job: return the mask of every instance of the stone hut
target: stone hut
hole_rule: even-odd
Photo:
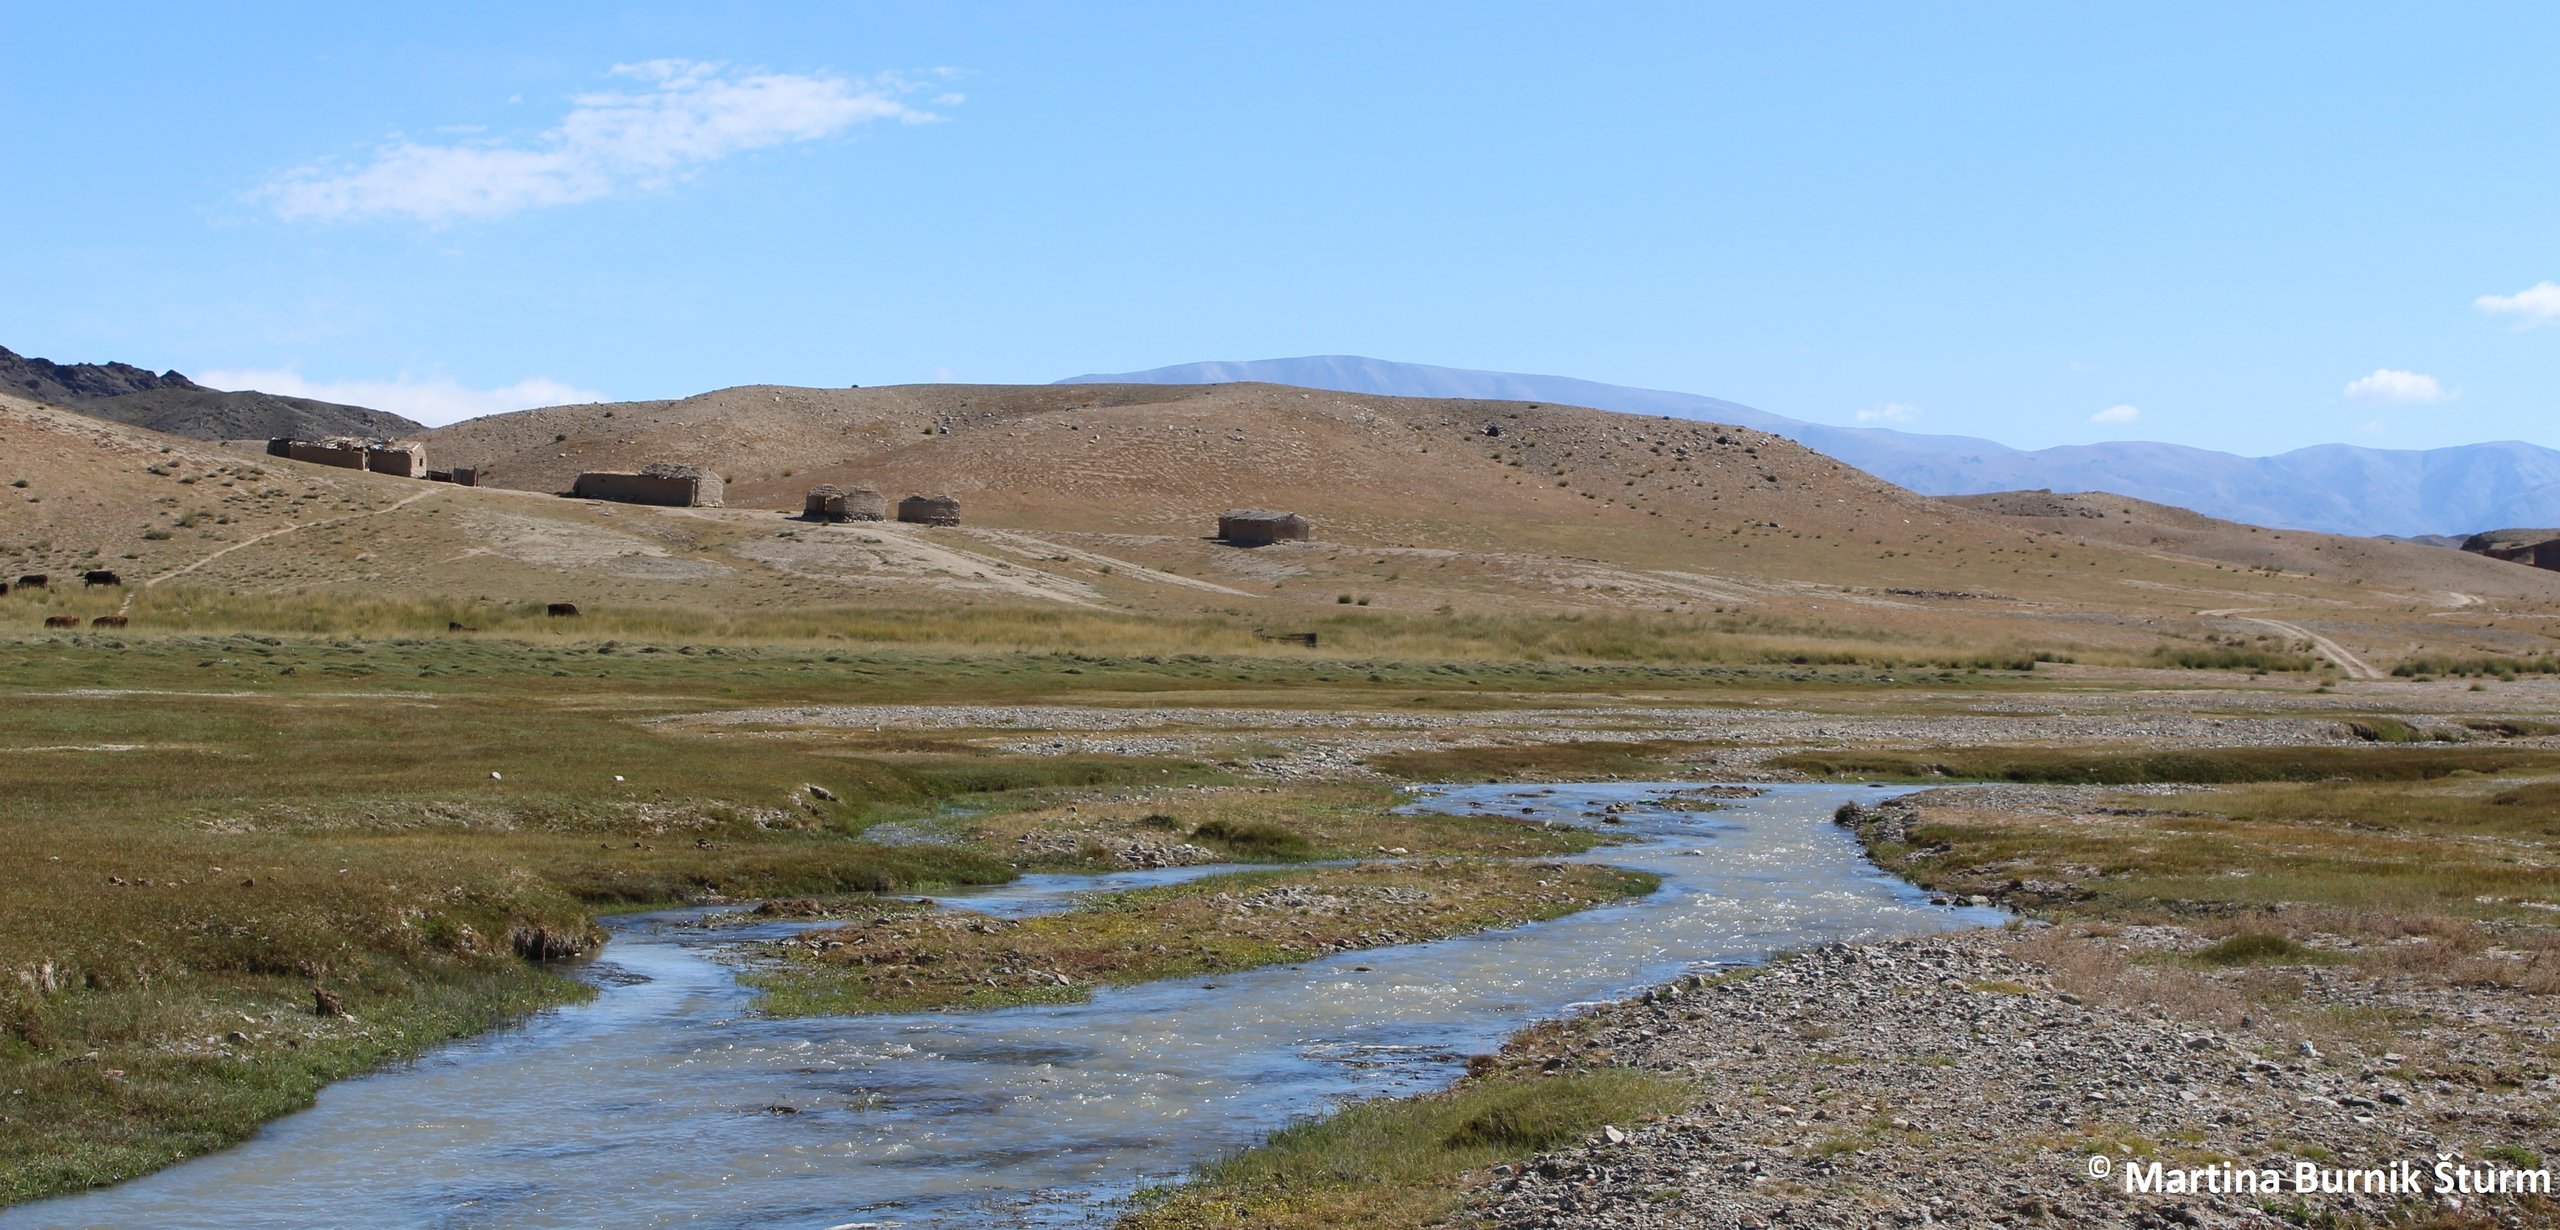
[[[570,493],[571,497],[650,505],[689,507],[723,507],[724,484],[720,477],[703,467],[652,462],[637,473],[589,472],[578,475]]]
[[[1311,539],[1311,522],[1305,517],[1295,513],[1260,510],[1229,510],[1219,517],[1217,537],[1232,545],[1244,547],[1264,546],[1284,541],[1307,541]]]
[[[374,472],[405,477],[423,477],[426,473],[423,445],[413,442],[396,443],[384,442],[370,442],[364,448],[365,468]]]
[[[810,520],[837,522],[854,521],[881,521],[886,519],[888,512],[886,499],[877,489],[866,485],[858,485],[848,488],[827,484],[812,488],[804,500],[803,518]]]
[[[900,501],[897,510],[897,520],[902,522],[941,526],[956,526],[960,524],[960,512],[957,500],[949,495],[928,496],[912,495]]]

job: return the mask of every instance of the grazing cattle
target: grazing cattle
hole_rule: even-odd
[[[51,628],[76,628],[80,625],[78,617],[67,615],[47,616],[44,627]]]
[[[83,580],[84,587],[93,586],[120,586],[122,582],[119,574],[108,570],[90,570],[84,573]]]
[[[49,584],[49,574],[24,574],[17,578],[17,585],[22,588],[47,588]]]
[[[449,621],[448,631],[456,633],[471,632],[478,632],[478,628],[462,624],[456,621]]]
[[[0,582],[0,596],[4,596],[10,591],[10,584],[7,582]]]
[[[126,627],[128,623],[128,617],[120,614],[98,616],[92,619],[90,624],[94,628],[115,628],[120,629]]]
[[[575,603],[559,602],[547,604],[547,615],[553,617],[577,617],[581,615],[579,607]]]

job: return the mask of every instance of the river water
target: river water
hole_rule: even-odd
[[[1997,923],[1994,911],[1944,908],[1874,868],[1828,816],[1841,801],[1885,792],[1842,786],[1781,786],[1708,814],[1649,805],[1694,783],[1431,787],[1414,807],[1583,824],[1618,802],[1624,831],[1641,840],[1582,857],[1662,875],[1665,886],[1650,897],[1532,926],[1213,978],[1098,992],[1090,1003],[961,1014],[780,1020],[758,1017],[719,951],[790,927],[695,928],[687,911],[619,920],[605,954],[586,969],[597,998],[325,1090],[313,1109],[276,1121],[244,1144],[113,1188],[0,1212],[0,1229],[133,1226],[334,1227],[950,1227],[1107,1225],[1114,1199],[1346,1099],[1435,1088],[1519,1026],[1712,965],[1752,961],[1785,949]],[[1011,916],[1070,906],[1077,892],[1165,882],[1233,868],[1197,868],[1107,876],[1041,876],[943,901]]]

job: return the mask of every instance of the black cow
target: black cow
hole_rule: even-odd
[[[49,588],[49,574],[24,574],[17,578],[17,585],[22,588]]]
[[[577,617],[582,614],[576,603],[560,602],[548,603],[546,614],[551,617]]]
[[[96,628],[125,628],[128,623],[128,617],[120,614],[101,615],[91,620],[91,627]]]
[[[108,570],[90,570],[84,573],[83,580],[84,587],[97,586],[120,586],[122,582],[119,574]]]

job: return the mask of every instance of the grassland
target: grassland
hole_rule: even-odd
[[[779,1015],[833,1015],[937,1009],[970,1009],[1082,1000],[1096,987],[1225,973],[1392,944],[1412,943],[1560,916],[1653,890],[1652,877],[1602,867],[1478,860],[1437,860],[1217,876],[1175,885],[1102,895],[1066,912],[1010,922],[951,911],[890,910],[863,921],[775,942],[748,981],[762,990],[761,1008]]]
[[[599,913],[708,899],[795,896],[829,900],[1113,864],[1112,843],[1145,838],[1240,862],[1374,858],[1540,859],[1590,848],[1592,835],[1475,818],[1393,816],[1380,785],[1245,780],[1247,753],[1004,751],[1025,729],[822,729],[662,720],[710,712],[807,706],[1068,704],[1109,709],[1393,710],[1474,720],[1535,707],[1770,703],[1844,713],[1947,712],[2056,685],[2040,672],[1825,664],[1658,642],[1717,627],[1583,625],[1528,642],[1520,624],[1412,621],[1356,651],[1367,615],[1345,615],[1315,652],[1253,640],[1241,620],[1137,621],[1100,613],[960,611],[927,632],[915,619],[827,612],[726,619],[603,610],[580,624],[400,602],[350,606],[300,634],[276,628],[332,604],[243,599],[186,613],[187,589],[170,585],[135,602],[213,628],[278,621],[265,631],[84,635],[0,643],[0,831],[17,891],[0,897],[0,1203],[117,1179],[220,1146],[308,1100],[323,1084],[583,993],[545,960],[593,949]],[[2035,748],[1833,753],[1784,762],[1817,774],[2008,777],[2039,782],[2196,780],[2228,783],[2233,830],[2168,847],[2200,860],[2220,842],[2284,840],[2307,849],[2374,818],[2306,818],[2283,809],[2354,802],[2329,776],[2444,794],[2437,827],[2370,848],[2353,892],[2389,892],[2483,927],[2529,920],[2543,882],[2484,853],[2532,839],[2518,818],[2548,813],[2530,777],[2552,767],[2542,725],[2522,719],[2455,745],[2415,738],[2438,724],[2362,714],[2375,744],[2268,754],[2219,777],[2151,753]],[[1296,955],[1244,935],[1202,954],[1148,951],[1197,895],[1086,915],[1038,951],[1074,984],[1201,972]],[[1635,737],[1487,748],[1468,738],[1368,761],[1395,777],[1440,779],[1654,773],[1710,746]],[[2051,876],[2114,894],[2114,880],[2073,872],[2103,851],[1983,821],[1912,845],[1966,850],[1905,863],[1911,874],[1958,887]],[[2307,944],[2307,916],[2237,918],[2269,901],[2317,901],[2273,877],[2205,884],[2202,872],[2138,880],[2130,863],[2112,909],[2164,909],[2152,897]],[[1534,916],[1536,903],[1489,893],[1435,925],[1461,929]],[[1498,881],[1523,869],[1468,861],[1446,864]],[[784,1010],[812,1010],[831,992],[811,981]],[[1445,934],[1365,917],[1355,931]],[[487,632],[447,634],[444,614],[485,620]],[[902,985],[870,1002],[923,1007]],[[105,596],[63,594],[48,603],[113,605]],[[2505,902],[2457,910],[2464,891]]]
[[[752,706],[933,701],[1195,704],[1249,697],[1257,704],[1483,709],[1605,688],[1708,690],[1749,677],[1795,687],[1786,675],[1667,665],[1349,660],[1268,652],[1241,655],[976,652],[804,642],[578,639],[546,626],[535,636],[87,635],[0,644],[0,840],[11,853],[12,892],[0,896],[0,1202],[111,1181],[231,1142],[336,1079],[584,993],[541,962],[593,949],[598,912],[720,898],[829,896],[1001,881],[1027,866],[1093,867],[1082,846],[1028,856],[1013,839],[1041,828],[1157,833],[1227,859],[1289,861],[1383,853],[1549,856],[1588,847],[1593,838],[1478,819],[1389,816],[1392,793],[1372,786],[1229,789],[1230,770],[1184,756],[1007,754],[949,738],[796,739],[657,723],[667,715]],[[958,838],[944,845],[876,844],[867,834],[889,820]]]
[[[1915,781],[1940,779],[2108,785],[2167,783],[2317,782],[2339,779],[2372,782],[2410,782],[2516,771],[2560,771],[2560,752],[2538,747],[2403,747],[2296,746],[2288,747],[2134,749],[2027,747],[1799,752],[1772,758],[1771,765],[1817,776]]]
[[[299,591],[247,593],[180,583],[147,589],[86,591],[68,588],[9,596],[4,612],[32,626],[48,615],[94,616],[121,612],[152,634],[250,634],[382,639],[463,636],[554,642],[612,639],[767,647],[843,644],[963,653],[1066,652],[1122,656],[1204,654],[1333,662],[1366,658],[1535,666],[1544,662],[1662,666],[1827,667],[2019,671],[2071,657],[2144,665],[2151,658],[2063,641],[2016,641],[1987,647],[1959,634],[1737,609],[1695,613],[1450,614],[1430,617],[1356,610],[1291,613],[1285,630],[1317,635],[1315,653],[1260,639],[1271,617],[1238,610],[1173,614],[1048,607],[954,605],[929,611],[876,605],[718,608],[588,602],[574,621],[549,617],[544,603],[393,595],[316,595]],[[2188,665],[2229,669],[2231,662],[2197,660]]]

